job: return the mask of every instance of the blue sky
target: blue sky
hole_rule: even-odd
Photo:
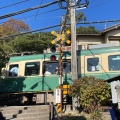
[[[58,9],[60,8],[58,4],[55,4],[48,7],[43,8],[35,10],[18,15],[14,16],[12,16],[12,18],[22,20],[27,24],[30,26],[31,30],[35,30],[51,26],[53,26],[60,23],[62,16],[66,14],[66,10],[64,9]],[[119,15],[120,7],[120,0],[89,0],[89,3],[88,8],[82,10],[78,10],[75,12],[83,12],[85,15],[87,19],[87,21],[95,21],[110,20],[114,20],[119,19],[120,21],[120,13]],[[15,12],[32,7],[38,6],[39,5],[43,5],[54,1],[56,0],[27,0],[27,1],[20,4],[15,5],[10,7],[3,8],[3,7],[19,2],[24,1],[26,0],[5,0],[1,2],[0,7],[0,16],[7,14],[9,14]],[[113,22],[115,23],[98,24],[80,25],[78,26],[90,26],[88,25],[94,26],[98,29],[101,30],[112,25],[117,24],[117,23]],[[0,24],[1,24],[7,20],[9,18],[4,18],[6,19],[0,19]],[[59,28],[54,28],[57,29],[61,29]],[[55,10],[57,11],[52,11]],[[53,12],[50,12],[51,11]],[[46,13],[47,12],[49,13]]]

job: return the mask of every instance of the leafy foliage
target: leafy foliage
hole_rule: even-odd
[[[1,25],[0,26],[0,36],[3,37],[5,36],[14,34],[28,31],[30,30],[29,26],[26,24],[21,20],[14,20],[13,18],[9,18],[8,20]]]
[[[76,33],[79,34],[100,34],[100,31],[96,30],[94,26],[90,26],[88,27],[80,27],[76,29]]]
[[[14,52],[23,52],[28,51],[33,52],[31,51],[36,51],[40,53],[42,53],[44,49],[47,49],[50,45],[50,41],[52,40],[52,36],[50,36],[50,33],[37,33],[35,34],[29,34],[18,37],[15,39],[9,42],[9,44],[12,48]]]
[[[86,109],[87,112],[90,113],[96,110],[98,110],[102,103],[110,98],[110,86],[101,79],[97,79],[97,78],[91,76],[89,77],[85,76],[85,77],[79,79],[75,81],[71,87],[70,94],[74,97],[79,97],[80,99],[80,103],[84,109]]]
[[[8,62],[10,57],[9,54],[5,53],[3,49],[0,47],[0,76],[1,74],[1,70],[4,66],[5,68],[6,63]]]

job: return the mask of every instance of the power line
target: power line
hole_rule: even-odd
[[[51,12],[53,12],[61,9],[59,8],[51,10],[50,11],[42,12],[38,14],[37,15],[45,14]],[[26,19],[22,21],[26,21],[30,19],[27,19],[27,18],[35,16],[35,15],[29,15],[31,16],[26,16]],[[16,20],[22,20],[22,18],[17,18],[19,19],[13,19]],[[0,24],[2,24],[6,22],[1,22]],[[8,22],[10,22],[9,20]]]
[[[4,39],[14,37],[25,34],[33,33],[44,30],[52,28],[59,27],[62,25],[58,24],[56,25],[47,27],[35,30],[22,33],[11,35],[3,37],[0,37],[0,39]],[[96,23],[96,24],[110,22],[120,22],[120,20],[103,20],[105,21],[101,21],[87,22],[78,22],[75,24],[92,24]],[[67,24],[65,25],[71,25],[69,24],[71,23]]]
[[[3,37],[0,37],[1,40],[8,38],[19,36],[25,34],[33,33],[44,30],[57,27],[62,26],[59,24],[57,25],[51,26],[44,28],[43,28],[36,30],[26,32],[17,34],[15,34]]]
[[[39,10],[38,8],[36,15],[35,16],[35,20],[38,14]],[[41,5],[43,1],[44,0],[41,0],[40,5],[41,7]]]
[[[107,20],[99,21],[87,22],[83,21],[85,22],[78,22],[75,24],[95,24],[102,23],[115,22],[120,22],[119,18],[118,20]]]
[[[19,10],[19,7],[16,5],[18,4],[15,5],[18,10]],[[26,18],[24,15],[22,16],[25,18]],[[13,2],[15,1],[13,0],[12,0]]]
[[[0,9],[2,9],[13,6],[19,4],[20,4],[24,2],[25,2],[30,0],[23,0],[23,1],[12,4],[2,7],[0,7]]]
[[[51,2],[47,4],[41,5],[43,6],[38,6],[30,8],[25,9],[20,11],[8,14],[1,16],[0,15],[0,19],[2,19],[6,18],[20,14],[30,11],[37,9],[46,7],[54,4],[58,3],[58,1],[53,1],[55,2]]]
[[[87,8],[88,9],[92,8],[103,5],[108,3],[114,0],[109,0],[105,2],[103,2],[101,3]]]

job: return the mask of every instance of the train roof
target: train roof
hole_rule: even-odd
[[[83,50],[79,51],[79,53],[77,54],[82,55],[86,55],[99,54],[111,53],[116,52],[120,52],[120,46],[114,46],[110,47],[106,47],[98,48],[88,49],[90,48]]]
[[[42,54],[38,54],[30,55],[16,56],[10,57],[9,63],[10,62],[16,62],[30,60],[37,60],[42,59],[40,60],[50,59],[51,54],[52,55],[55,55],[57,58],[58,59],[60,54],[58,53],[46,53]],[[115,46],[111,47],[106,47],[102,48],[104,47],[100,48],[89,49],[79,50],[77,52],[77,56],[88,55],[102,54],[116,52],[120,52],[120,46]],[[71,52],[70,51],[68,52],[63,52],[63,58],[70,57],[71,56]]]
[[[30,60],[37,60],[42,59],[40,60],[50,59],[51,55],[55,55],[57,58],[58,59],[60,54],[58,53],[46,53],[42,54],[38,54],[28,55],[18,56],[14,56],[10,57],[9,63],[10,62],[16,62]],[[64,52],[63,55],[65,57],[69,57],[71,55],[70,52]]]

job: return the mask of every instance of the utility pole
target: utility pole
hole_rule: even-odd
[[[76,39],[76,26],[75,11],[75,1],[74,0],[70,0],[70,6],[71,20],[71,64],[72,78],[73,83],[76,79],[77,81],[78,76],[77,75],[77,53],[76,49],[77,51],[76,46],[77,48]],[[75,110],[76,104],[76,98],[73,98],[72,96],[72,109]]]
[[[71,20],[71,58],[72,56],[71,61],[71,65],[72,77],[72,81],[74,81],[78,78],[77,73],[77,53],[76,49],[77,51],[76,46],[77,48],[76,39],[76,26],[75,11],[75,0],[70,0],[70,6]]]

